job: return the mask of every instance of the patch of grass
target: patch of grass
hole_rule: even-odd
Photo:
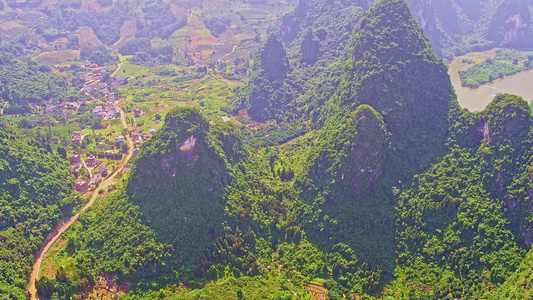
[[[62,49],[64,50],[59,50],[47,52],[43,52],[33,59],[39,63],[48,64],[61,64],[66,62],[73,61],[79,59],[80,50]]]
[[[483,62],[476,64],[464,71],[460,71],[459,73],[462,85],[467,87],[476,88],[480,85],[503,77],[509,75],[531,68],[529,61],[521,63],[515,62],[516,63],[493,59],[488,59]]]
[[[130,77],[135,77],[145,75],[149,72],[149,68],[142,66],[129,63],[124,63],[119,70],[116,75],[122,75]]]

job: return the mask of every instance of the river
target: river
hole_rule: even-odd
[[[458,71],[467,69],[470,65],[462,62],[463,58],[472,59],[477,59],[481,60],[489,57],[493,57],[496,49],[480,53],[472,53],[457,57],[448,65],[449,73],[458,98],[459,103],[461,107],[466,108],[472,111],[482,110],[490,103],[497,93],[508,93],[518,95],[522,97],[529,103],[533,98],[533,69],[525,71],[496,80],[492,83],[480,85],[477,89],[462,87],[459,78]]]

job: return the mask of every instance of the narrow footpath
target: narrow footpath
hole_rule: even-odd
[[[129,136],[125,135],[127,141],[130,146],[129,152],[122,165],[109,176],[99,184],[97,188],[93,191],[89,202],[76,214],[64,220],[60,228],[51,238],[46,240],[41,247],[39,252],[37,254],[36,259],[32,267],[32,271],[29,279],[29,283],[27,289],[30,295],[30,299],[34,300],[38,299],[35,282],[39,277],[41,269],[42,262],[49,251],[59,239],[63,232],[65,232],[77,219],[81,214],[91,207],[98,197],[100,191],[115,183],[115,176],[121,172],[133,155],[133,143]],[[128,128],[124,117],[124,112],[119,108],[121,115],[121,121],[124,128]]]

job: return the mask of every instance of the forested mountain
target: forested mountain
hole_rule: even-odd
[[[312,65],[321,60],[331,61],[339,55],[355,32],[357,28],[357,23],[363,14],[370,6],[367,0],[339,1],[329,1],[303,0],[298,5],[294,11],[283,16],[280,32],[283,39],[289,48],[299,55],[298,60],[305,65]]]
[[[460,108],[441,56],[490,45],[528,46],[531,36],[529,4],[523,1],[483,1],[337,0],[331,1],[301,0],[295,10],[279,18],[272,12],[268,22],[256,16],[281,5],[277,1],[192,1],[97,2],[94,16],[83,3],[6,2],[8,14],[38,6],[44,18],[35,29],[39,43],[28,36],[22,51],[15,41],[0,65],[2,97],[8,114],[27,114],[36,106],[53,100],[68,101],[71,89],[59,73],[77,74],[81,65],[58,72],[23,58],[25,52],[60,39],[83,52],[82,57],[113,61],[126,54],[130,60],[113,71],[131,76],[130,83],[115,87],[118,97],[88,100],[76,111],[86,119],[96,105],[118,105],[124,120],[106,119],[91,125],[98,158],[103,160],[106,143],[121,135],[125,153],[135,136],[142,135],[132,160],[111,161],[113,185],[94,190],[96,202],[72,224],[49,254],[36,285],[40,299],[102,298],[139,299],[405,299],[480,299],[525,298],[530,295],[533,198],[533,118],[529,103],[516,95],[500,94],[480,113]],[[24,288],[33,257],[48,233],[83,200],[71,196],[74,172],[69,172],[63,149],[55,150],[19,127],[11,125],[2,117],[0,129],[0,295],[10,299],[28,299]],[[226,76],[249,58],[254,58],[248,77],[241,86]],[[162,87],[173,107],[154,102],[156,87]],[[285,132],[285,138],[261,144],[276,131]],[[215,101],[202,94],[202,90],[216,90]],[[237,52],[230,69],[223,60]],[[79,37],[95,34],[91,46]],[[142,65],[156,68],[158,73],[148,73]],[[227,89],[217,91],[212,78]],[[116,285],[122,290],[109,297]],[[71,126],[63,133],[71,138]],[[94,86],[105,83],[92,78]],[[110,288],[100,289],[104,280]],[[185,92],[190,101],[179,98]]]
[[[516,96],[501,94],[481,113],[470,113],[459,108],[445,67],[435,54],[404,0],[380,0],[361,19],[356,33],[339,56],[314,82],[322,85],[291,96],[288,78],[297,78],[281,36],[271,32],[256,54],[251,76],[235,98],[257,120],[277,118],[297,109],[306,112],[297,117],[310,118],[311,128],[307,133],[282,145],[250,148],[235,125],[209,123],[197,108],[176,108],[167,114],[164,126],[143,145],[124,187],[95,206],[67,233],[68,243],[59,256],[70,262],[62,279],[41,279],[39,294],[67,298],[83,289],[83,282],[93,282],[96,274],[111,273],[120,281],[133,283],[125,299],[267,298],[292,300],[294,295],[307,297],[310,280],[326,290],[331,300],[360,296],[398,299],[487,298],[495,292],[510,296],[514,278],[528,278],[526,249],[531,246],[530,209],[530,181],[532,115],[528,103]]]
[[[294,94],[291,82],[293,78],[289,77],[291,70],[284,44],[277,31],[268,35],[266,41],[262,44],[255,57],[251,74],[246,84],[235,91],[236,96],[232,100],[232,111],[245,107],[252,118],[264,121],[277,118],[284,115],[287,109],[288,104],[294,99]]]

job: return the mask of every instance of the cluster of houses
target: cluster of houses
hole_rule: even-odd
[[[66,103],[64,102],[57,105],[53,105],[51,104],[46,106],[45,109],[45,114],[50,115],[51,115],[59,111],[60,112],[64,115],[72,115],[78,107],[79,106],[79,102],[68,102]]]
[[[103,120],[114,119],[117,112],[117,108],[113,101],[109,100],[111,101],[107,102],[105,106],[96,106],[91,112],[92,117],[97,117]]]
[[[98,66],[98,64],[94,63],[93,63],[89,60],[88,59],[84,61],[84,66],[88,68],[97,68]]]
[[[138,130],[133,130],[130,132],[130,136],[134,144],[139,144],[149,139],[151,136],[155,131],[155,129],[150,129],[148,134],[141,134],[143,133],[136,131]],[[124,136],[119,136],[118,138],[117,136],[117,141],[125,142],[124,141]]]
[[[90,73],[85,75],[84,78],[85,83],[88,83],[94,81],[98,81],[102,80],[107,73],[107,70],[103,69],[97,68]]]
[[[136,130],[134,130],[130,132],[130,136],[132,140],[133,143],[137,146],[147,140],[150,139],[152,134],[155,133],[155,129],[150,129],[148,134],[142,134]],[[125,142],[125,138],[122,134],[116,138],[117,142],[121,143]],[[132,151],[133,155],[135,156],[140,152],[140,148],[139,147],[135,147]]]
[[[88,190],[92,186],[96,186],[101,183],[102,179],[108,175],[108,171],[107,167],[103,166],[98,166],[101,162],[102,161],[98,161],[94,155],[88,155],[86,159],[86,165],[89,167],[98,167],[98,169],[95,168],[95,172],[97,169],[98,171],[93,173],[90,181],[83,180],[75,182],[75,190],[79,192],[84,192]],[[79,155],[74,152],[70,157],[70,163],[71,167],[75,168],[79,167],[81,163],[81,159]]]
[[[126,84],[127,83],[126,78],[126,76],[122,75],[117,76],[113,77],[113,81],[110,84],[111,87],[116,87],[120,85]]]
[[[91,84],[84,84],[83,89],[83,91],[89,94],[100,91],[101,92],[106,96],[109,96],[111,93],[107,87],[107,83],[99,82],[100,83],[89,85]]]
[[[98,82],[106,75],[107,71],[103,69],[95,69],[92,73],[85,75],[84,80],[83,91],[87,93],[91,94],[98,91],[102,92],[105,96],[111,94],[108,88],[108,83],[104,82]],[[126,78],[124,75],[120,75],[114,77],[110,80],[109,87],[117,87],[121,85],[126,84]]]

